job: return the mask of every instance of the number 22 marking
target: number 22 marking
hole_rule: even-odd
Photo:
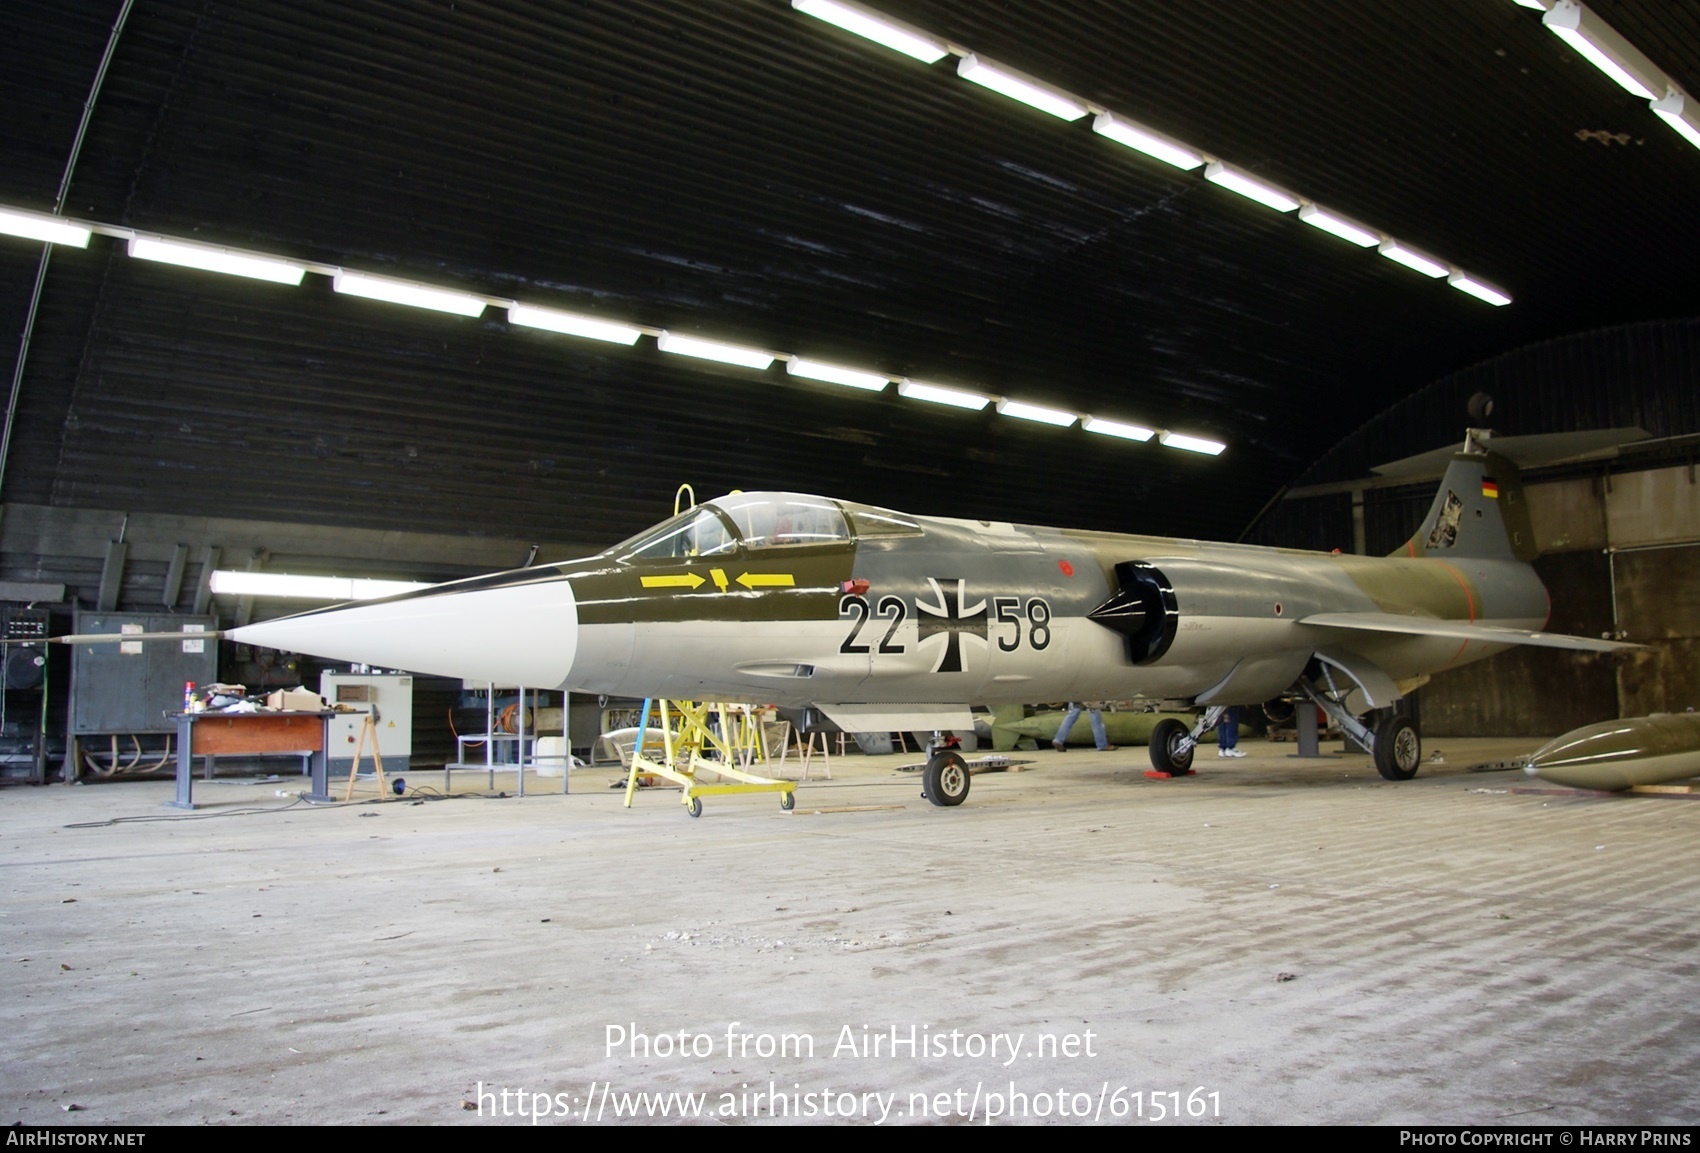
[[[839,604],[840,615],[851,615],[856,619],[850,633],[841,644],[839,652],[847,654],[865,654],[870,652],[870,645],[858,642],[858,637],[874,611],[864,597],[852,595],[844,597]],[[900,654],[906,651],[905,646],[892,640],[907,616],[907,608],[901,599],[893,595],[887,595],[878,601],[877,616],[891,622],[878,644],[877,651],[881,654]]]

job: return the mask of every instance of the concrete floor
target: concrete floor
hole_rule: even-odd
[[[680,1110],[679,1094],[703,1094],[702,1120],[736,1122],[773,1115],[772,1086],[802,1120],[983,1121],[989,1108],[1055,1124],[1182,1111],[1184,1123],[1690,1124],[1700,1119],[1700,1014],[1691,998],[1700,960],[1700,805],[1686,799],[1525,793],[1520,773],[1466,771],[1533,743],[1439,740],[1447,761],[1402,784],[1382,783],[1362,756],[1304,763],[1256,740],[1239,762],[1204,753],[1192,780],[1145,780],[1143,751],[1036,753],[1030,772],[979,775],[963,808],[933,809],[893,758],[834,758],[835,781],[805,784],[790,815],[769,796],[709,798],[702,819],[688,819],[673,792],[645,791],[626,812],[608,770],[576,771],[568,798],[554,781],[529,781],[527,798],[282,808],[299,781],[200,784],[191,820],[164,808],[169,781],[0,790],[3,1121],[36,1124],[490,1122],[545,1108],[612,1123],[625,1109]]]

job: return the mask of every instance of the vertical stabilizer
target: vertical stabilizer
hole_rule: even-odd
[[[1512,461],[1489,450],[1491,433],[1471,429],[1462,452],[1455,454],[1443,477],[1430,510],[1412,538],[1393,555],[1503,559],[1531,562],[1538,552],[1518,467]]]

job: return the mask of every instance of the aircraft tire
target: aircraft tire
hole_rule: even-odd
[[[1421,763],[1421,740],[1416,726],[1406,717],[1393,713],[1384,718],[1374,729],[1374,761],[1379,775],[1388,780],[1409,780],[1415,776]]]
[[[1157,772],[1181,776],[1189,771],[1197,745],[1186,748],[1183,754],[1179,746],[1189,731],[1187,726],[1175,719],[1169,718],[1161,721],[1153,728],[1149,745],[1150,761]]]
[[[961,804],[969,794],[971,775],[964,759],[955,751],[945,750],[934,754],[928,761],[923,771],[923,796],[935,806],[953,807]]]

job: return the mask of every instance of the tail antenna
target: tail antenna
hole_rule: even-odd
[[[1494,410],[1494,401],[1491,395],[1478,391],[1471,396],[1467,403],[1467,413],[1470,421],[1464,448],[1465,453],[1480,454],[1488,451],[1488,442],[1495,433],[1486,425]]]

